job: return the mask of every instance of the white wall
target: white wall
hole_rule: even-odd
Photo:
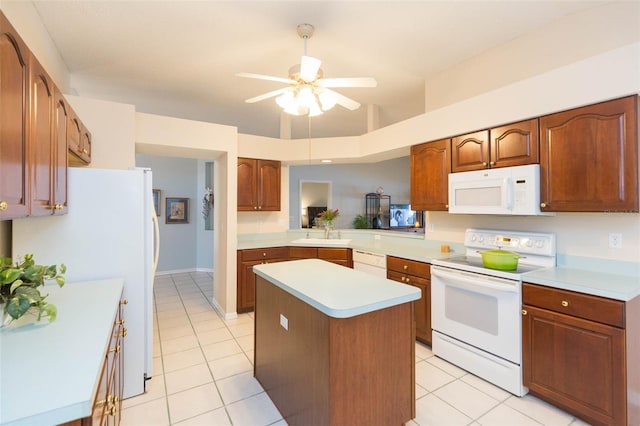
[[[196,269],[197,265],[196,259],[199,207],[197,185],[197,160],[193,159],[177,158],[143,155],[136,155],[136,166],[151,168],[153,175],[153,188],[161,190],[159,223],[160,235],[160,248],[158,265],[157,269],[158,273],[169,272],[190,271]],[[189,198],[189,224],[167,224],[166,197],[182,197]]]
[[[205,178],[206,172],[206,161],[202,160],[197,160],[197,197],[194,201],[193,211],[195,215],[197,231],[196,232],[196,266],[198,271],[213,271],[214,266],[213,259],[213,248],[214,230],[205,230],[206,224],[202,212],[203,208],[202,201],[207,187],[214,188],[214,182],[207,182]],[[211,209],[209,215],[213,215],[214,212]]]
[[[89,167],[113,169],[127,169],[136,166],[135,151],[135,106],[74,96],[65,95],[71,106],[91,133],[92,137],[92,161]]]

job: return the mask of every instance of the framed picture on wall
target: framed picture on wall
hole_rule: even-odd
[[[189,224],[189,198],[170,197],[166,197],[166,211],[165,216],[166,217],[165,224]]]
[[[152,191],[153,199],[153,205],[156,213],[156,217],[161,215],[160,206],[161,190],[157,189],[153,189]]]

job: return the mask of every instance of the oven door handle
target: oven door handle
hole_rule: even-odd
[[[481,276],[474,274],[467,273],[462,271],[450,272],[436,267],[432,267],[431,275],[440,278],[444,281],[443,285],[452,285],[476,292],[480,292],[484,289],[492,290],[497,292],[518,293],[518,284],[513,281],[496,278]]]

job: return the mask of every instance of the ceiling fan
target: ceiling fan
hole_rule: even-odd
[[[324,78],[322,69],[320,68],[321,60],[307,55],[307,41],[314,33],[313,25],[304,23],[297,26],[297,33],[304,41],[304,53],[300,63],[290,68],[288,78],[250,73],[238,73],[237,76],[285,83],[290,86],[262,94],[246,100],[247,103],[253,103],[277,96],[276,103],[287,113],[294,115],[303,115],[316,116],[332,108],[337,104],[351,110],[360,108],[360,103],[333,90],[330,88],[351,87],[377,87],[376,79],[368,77],[348,78]]]

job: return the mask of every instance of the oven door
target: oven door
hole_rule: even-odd
[[[505,279],[436,266],[431,267],[432,301],[432,326],[433,330],[517,364],[521,365],[521,329],[520,306],[521,285],[519,281]]]

